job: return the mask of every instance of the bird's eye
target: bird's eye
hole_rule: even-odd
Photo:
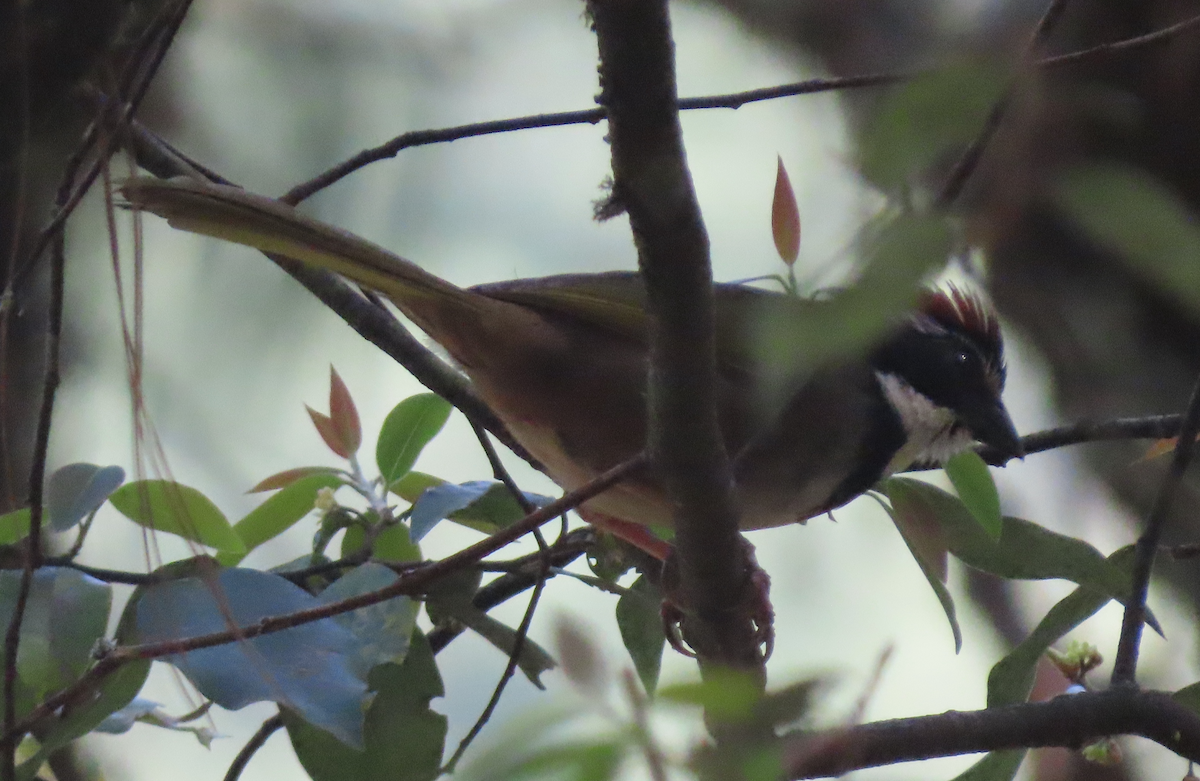
[[[965,351],[961,351],[956,353],[954,357],[954,362],[958,365],[962,366],[967,364],[969,362],[970,358],[969,354]]]

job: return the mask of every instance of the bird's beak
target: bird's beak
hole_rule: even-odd
[[[985,398],[970,404],[959,411],[963,421],[977,440],[997,451],[1003,463],[1013,458],[1024,458],[1025,451],[1014,425],[1003,403],[998,399]]]

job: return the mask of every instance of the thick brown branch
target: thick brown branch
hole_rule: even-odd
[[[732,494],[732,479],[716,416],[713,298],[708,239],[687,167],[678,115],[672,41],[666,0],[592,0],[588,5],[599,44],[601,94],[598,100],[608,113],[614,183],[609,210],[628,212],[651,311],[648,449],[675,508],[676,547],[682,591],[697,620],[688,620],[688,639],[703,660],[761,672],[762,660],[750,621],[741,607],[747,580]]]
[[[1100,737],[1125,734],[1141,735],[1192,761],[1200,760],[1200,716],[1163,692],[1116,689],[1104,692],[1065,695],[1043,702],[884,721],[813,733],[797,733],[783,738],[783,760],[787,778],[796,779],[835,776],[859,769],[932,758],[999,750],[1053,746],[1078,748]]]

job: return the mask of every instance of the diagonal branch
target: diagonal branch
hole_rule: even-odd
[[[1114,686],[1136,686],[1136,671],[1142,628],[1145,617],[1150,576],[1168,514],[1191,460],[1200,426],[1200,378],[1198,378],[1181,425],[1172,460],[1148,519],[1145,532],[1138,538],[1132,576],[1132,593],[1125,609],[1111,681]]]
[[[992,107],[979,133],[962,152],[944,181],[937,196],[937,204],[945,209],[953,205],[958,199],[972,175],[979,165],[988,146],[998,131],[1007,113],[1015,95],[1015,88],[1011,85],[1005,93]],[[1028,62],[1050,35],[1065,11],[1069,0],[1050,0],[1049,4],[1034,29],[1024,51],[1023,59]]]

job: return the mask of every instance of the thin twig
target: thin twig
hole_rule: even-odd
[[[458,763],[492,716],[508,684],[514,676],[519,664],[520,657],[524,650],[530,626],[548,578],[548,551],[540,551],[542,565],[539,570],[533,591],[521,621],[517,628],[515,640],[504,671],[496,685],[485,707],[469,731],[460,742],[451,758],[442,769],[442,774],[453,774]]]
[[[16,52],[16,123],[19,129],[15,162],[14,207],[10,217],[11,241],[3,271],[5,290],[9,290],[8,283],[17,266],[26,217],[31,134],[31,104],[29,66],[29,32],[27,22],[28,6],[15,6]],[[9,366],[10,328],[16,306],[12,296],[8,294],[0,305],[0,457],[3,461],[2,483],[5,506],[10,508],[16,506],[13,452],[10,447],[8,410],[10,385]]]
[[[1014,96],[1014,89],[1010,86],[1003,95],[992,107],[980,131],[958,158],[944,181],[936,200],[940,208],[947,208],[955,203],[982,159],[984,153],[1002,123]],[[1022,55],[1022,60],[1030,60],[1052,32],[1065,10],[1069,0],[1051,0],[1033,31]]]
[[[632,669],[626,668],[622,675],[622,682],[627,699],[630,704],[633,718],[633,737],[644,758],[651,781],[668,781],[666,757],[654,738],[650,722],[650,702]]]
[[[284,726],[281,714],[276,714],[265,721],[239,752],[232,762],[224,777],[224,781],[237,781],[240,777],[245,768],[256,753],[266,742],[272,734]]]
[[[506,666],[485,707],[442,770],[442,774],[452,774],[462,757],[491,718],[508,684],[515,674],[526,643],[529,629],[547,580],[550,567],[551,549],[547,544],[540,529],[534,529],[533,534],[538,546],[539,569],[530,599],[517,629],[513,645]],[[501,461],[485,430],[473,422],[472,428],[492,468],[494,477],[503,484],[521,508],[528,514],[536,509],[535,505],[526,497]]]
[[[44,560],[45,565],[72,569],[100,581],[107,583],[117,583],[131,585],[146,585],[156,582],[161,579],[150,573],[142,573],[111,569],[93,567],[77,563],[73,560],[62,557],[49,557]]]
[[[524,494],[503,464],[485,429],[475,421],[470,421],[473,432],[485,454],[493,473],[494,478],[502,483],[523,512],[527,514],[531,513],[536,509],[536,505]],[[548,545],[540,529],[535,529],[533,535],[543,559],[548,549]]]
[[[492,469],[494,478],[502,483],[516,502],[526,514],[533,512],[536,508],[516,483],[502,462],[498,453],[488,437],[488,433],[484,428],[471,420],[471,427]]]
[[[476,609],[486,612],[535,585],[539,577],[538,573],[527,571],[530,566],[540,564],[541,556],[540,551],[514,561],[512,571],[493,580],[479,589],[471,602]],[[583,554],[593,544],[595,532],[593,527],[587,526],[570,532],[555,543],[551,549],[551,566],[547,577],[554,577],[556,569],[566,566]],[[433,629],[427,637],[434,653],[438,653],[467,629],[460,623],[456,622],[451,625]]]
[[[1111,680],[1112,686],[1135,686],[1138,657],[1151,573],[1167,517],[1192,456],[1197,436],[1200,432],[1200,378],[1198,378],[1186,411],[1170,465],[1147,521],[1146,528],[1137,543],[1133,569],[1131,597],[1126,604]]]
[[[1037,61],[1037,66],[1049,69],[1072,65],[1085,60],[1125,53],[1141,48],[1166,42],[1200,24],[1200,15],[1196,15],[1164,28],[1146,34],[1095,46],[1085,49],[1060,55],[1043,58]]]
[[[1021,438],[1021,442],[1027,456],[1068,446],[1095,442],[1140,439],[1161,439],[1173,437],[1179,433],[1182,417],[1179,413],[1114,419],[1105,421],[1083,421],[1030,434]],[[1009,460],[1009,456],[1000,453],[993,448],[980,446],[976,451],[988,463],[994,466],[1001,466]],[[940,464],[920,461],[906,471],[924,471],[941,468]]]
[[[364,150],[311,179],[295,186],[278,199],[293,206],[369,164],[391,158],[408,148],[514,131],[585,124],[594,125],[605,119],[605,111],[602,107],[581,110],[533,115],[474,123],[451,127],[407,132],[373,148]],[[737,109],[746,104],[792,96],[891,84],[911,78],[913,74],[866,74],[839,78],[816,78],[788,84],[733,93],[680,99],[678,105],[679,110]]]
[[[296,204],[369,164],[392,158],[409,148],[513,131],[586,124],[594,125],[606,118],[603,107],[565,112],[548,113],[474,123],[451,127],[406,132],[378,146],[364,150],[310,179],[293,187],[279,199],[285,203]],[[736,109],[751,103],[788,97],[896,84],[932,72],[923,70],[911,72],[866,74],[843,77],[809,79],[787,84],[732,93],[679,99],[677,106],[681,110]],[[1200,17],[1194,17],[1156,32],[1035,61],[1034,66],[1041,68],[1057,68],[1100,56],[1122,53],[1138,48],[1163,42],[1189,29],[1200,21]],[[1067,3],[1055,0],[1042,18],[1033,34],[1034,39],[1044,38],[1053,27]]]
[[[645,467],[647,458],[641,454],[622,463],[521,520],[464,549],[402,576],[388,587],[317,607],[288,614],[263,618],[253,625],[182,639],[118,647],[105,655],[71,686],[46,699],[3,737],[9,740],[28,731],[33,725],[92,688],[97,683],[125,663],[136,660],[153,659],[255,638],[383,602],[398,596],[420,593],[438,580],[469,566],[617,484]]]

